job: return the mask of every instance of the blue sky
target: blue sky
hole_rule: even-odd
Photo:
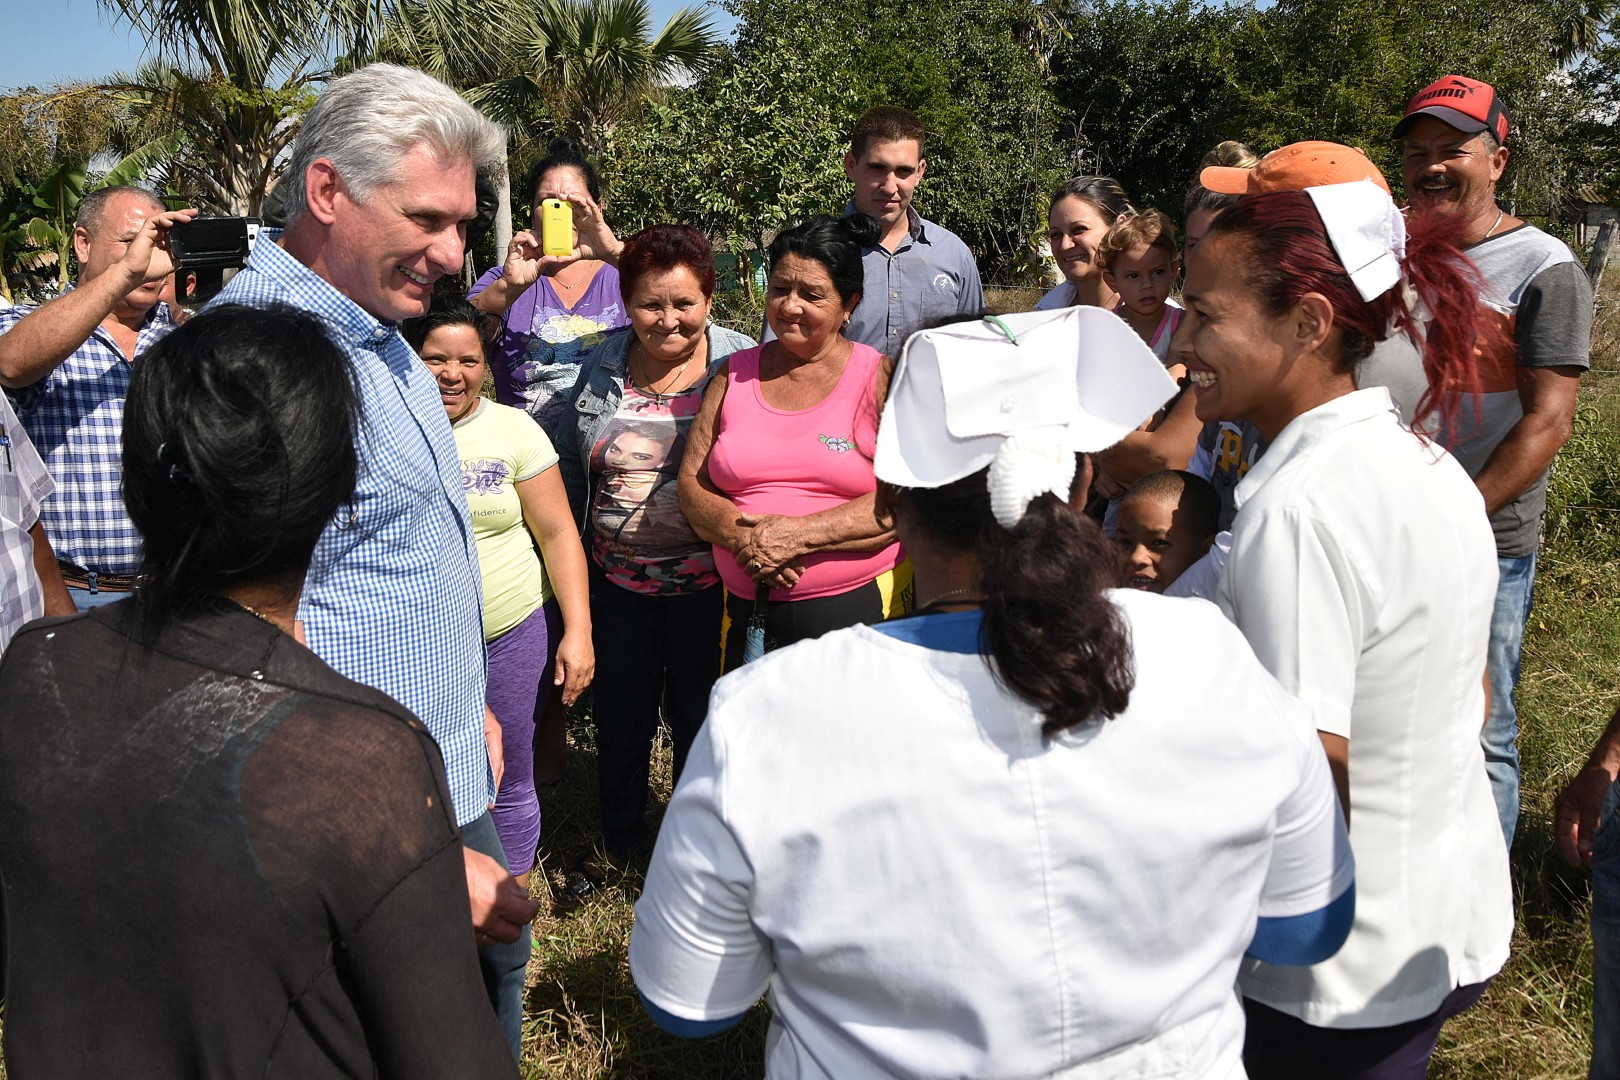
[[[92,0],[0,0],[0,93],[28,85],[45,86],[68,81],[96,79],[116,71],[133,69],[140,61],[145,43],[122,22],[117,23]],[[653,0],[656,26],[661,26],[668,15],[682,6],[681,0]],[[733,25],[730,17],[716,10],[716,22],[726,29]]]

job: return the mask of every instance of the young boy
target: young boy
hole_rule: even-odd
[[[1218,530],[1220,500],[1213,486],[1198,476],[1182,470],[1166,470],[1147,475],[1131,486],[1120,502],[1113,536],[1124,550],[1130,565],[1128,585],[1133,588],[1160,593],[1209,550]]]

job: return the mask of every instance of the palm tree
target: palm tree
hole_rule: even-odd
[[[115,133],[113,149],[145,159],[153,173],[215,213],[257,216],[275,177],[280,155],[295,136],[303,113],[315,99],[314,85],[327,76],[327,57],[334,44],[355,39],[377,21],[376,0],[97,0],[151,42],[157,55],[132,75],[115,75],[93,89],[122,108],[123,123]]]
[[[516,126],[526,118],[546,114],[576,138],[589,156],[605,152],[617,125],[648,97],[673,84],[694,78],[712,58],[721,41],[702,7],[685,7],[675,13],[655,36],[651,34],[652,18],[649,0],[545,0],[527,9],[532,13],[515,48],[520,65],[511,78],[474,89],[470,96],[486,104],[493,116]]]
[[[578,137],[588,152],[601,153],[617,125],[645,96],[701,67],[720,41],[700,8],[682,9],[654,36],[649,0],[97,0],[155,44],[158,57],[131,77],[113,79],[94,89],[124,106],[126,118],[118,150],[159,160],[167,149],[168,178],[216,211],[252,215],[260,209],[282,150],[289,144],[320,80],[373,59],[389,59],[417,66],[466,92],[469,99],[520,135],[561,127]],[[510,211],[505,206],[496,223],[498,251],[510,237]]]
[[[616,126],[650,96],[669,85],[694,76],[709,62],[722,40],[701,7],[682,8],[654,36],[648,0],[399,0],[389,11],[375,44],[362,40],[358,55],[414,65],[462,90],[468,98],[518,138],[529,139],[546,132],[563,132],[576,138],[589,156],[605,152]],[[503,169],[498,185],[502,198],[495,225],[496,252],[503,252],[511,236],[509,171]],[[480,33],[468,34],[468,26],[479,26]]]
[[[276,87],[241,87],[216,74],[200,74],[162,60],[144,64],[133,76],[115,75],[96,89],[122,105],[125,121],[114,133],[114,149],[141,163],[162,180],[157,185],[182,193],[210,211],[230,215],[258,216],[278,173],[281,154],[296,135],[301,117],[315,98],[307,68],[301,63],[287,70]]]
[[[375,18],[371,0],[97,0],[102,7],[126,22],[156,49],[157,57],[185,67],[191,73],[219,78],[239,89],[263,88],[278,70],[293,68],[324,55],[332,43],[357,36]]]
[[[1602,41],[1607,25],[1620,8],[1613,0],[1569,0],[1550,29],[1552,41],[1552,56],[1559,65],[1563,66],[1596,49]]]

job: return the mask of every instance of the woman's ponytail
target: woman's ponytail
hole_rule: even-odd
[[[1126,708],[1134,680],[1131,645],[1125,619],[1102,591],[1122,584],[1123,567],[1117,546],[1110,544],[1093,521],[1079,514],[1053,494],[1034,499],[1020,522],[1012,530],[985,529],[978,547],[983,595],[983,633],[999,682],[1044,713],[1043,734],[1050,736],[1095,719],[1115,717]]]
[[[1448,445],[1452,440],[1461,408],[1471,403],[1477,420],[1483,382],[1479,359],[1483,350],[1488,354],[1497,343],[1490,338],[1506,331],[1500,320],[1491,320],[1481,302],[1483,280],[1477,268],[1458,246],[1457,226],[1439,215],[1419,215],[1409,223],[1407,245],[1401,268],[1404,281],[1409,284],[1420,305],[1414,310],[1398,288],[1385,295],[1396,303],[1395,324],[1420,344],[1427,386],[1415,409],[1414,427],[1430,426]],[[1432,416],[1437,420],[1432,426],[1424,423]]]
[[[1444,219],[1420,216],[1410,224],[1402,266],[1402,284],[1364,302],[1336,253],[1312,198],[1301,190],[1245,196],[1214,220],[1206,236],[1240,235],[1250,244],[1240,270],[1268,312],[1281,315],[1308,293],[1321,294],[1333,305],[1334,323],[1342,332],[1342,365],[1351,371],[1393,332],[1404,332],[1421,349],[1427,386],[1411,423],[1418,430],[1435,430],[1449,442],[1466,397],[1477,411],[1481,382],[1479,351],[1502,326],[1491,327],[1480,305],[1481,278],[1457,244],[1457,227]]]
[[[931,537],[948,548],[974,554],[980,563],[983,619],[982,643],[999,683],[1044,714],[1042,732],[1049,737],[1094,720],[1114,717],[1125,709],[1135,681],[1127,622],[1103,591],[1123,584],[1124,564],[1118,549],[1103,536],[1097,525],[1052,494],[1038,496],[1013,530],[1002,529],[992,515],[984,470],[938,488],[903,490],[904,510]]]

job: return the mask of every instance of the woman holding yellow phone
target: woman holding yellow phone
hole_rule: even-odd
[[[608,331],[627,325],[616,264],[621,244],[603,220],[597,172],[569,139],[554,139],[535,170],[531,192],[534,228],[514,235],[501,265],[484,272],[468,295],[478,309],[503,316],[504,330],[490,349],[490,366],[498,402],[531,410],[572,388],[572,377],[557,376],[559,370],[573,371],[571,346],[591,344]]]

